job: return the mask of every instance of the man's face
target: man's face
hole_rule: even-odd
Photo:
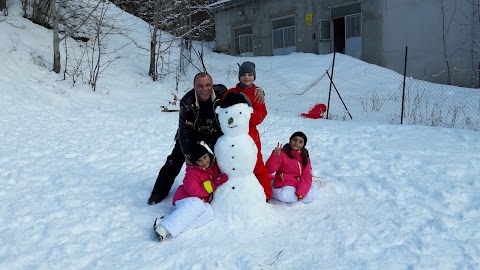
[[[205,76],[203,77],[197,77],[195,80],[194,85],[194,89],[196,93],[200,100],[200,101],[205,102],[209,100],[211,96],[212,90],[212,81],[210,77],[209,76]]]

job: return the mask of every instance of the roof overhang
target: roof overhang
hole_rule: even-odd
[[[222,9],[228,8],[240,5],[245,3],[249,1],[247,0],[221,0],[219,1],[218,1],[208,5],[207,7],[213,10]]]

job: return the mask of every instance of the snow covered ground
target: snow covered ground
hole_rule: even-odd
[[[134,47],[125,47],[127,57],[123,58],[100,80],[97,93],[81,82],[73,86],[59,74],[51,73],[51,32],[22,18],[20,8],[13,5],[7,22],[0,22],[0,269],[479,269],[480,262],[480,133],[472,130],[392,125],[355,121],[348,122],[305,119],[283,111],[292,101],[287,87],[272,89],[264,86],[275,85],[275,77],[283,78],[295,85],[306,86],[318,77],[314,71],[328,68],[331,57],[306,54],[293,54],[288,56],[247,58],[257,64],[257,83],[265,88],[269,115],[260,128],[265,160],[278,142],[285,143],[293,132],[300,130],[307,134],[314,175],[327,181],[318,200],[311,204],[285,204],[273,200],[269,203],[273,213],[253,229],[235,229],[214,222],[158,244],[151,236],[154,218],[172,212],[171,198],[184,173],[178,176],[168,199],[152,207],[146,203],[158,172],[172,148],[178,119],[177,113],[162,113],[160,106],[169,104],[176,81],[173,75],[153,83],[147,75],[146,55],[137,54]],[[246,60],[207,51],[205,59],[215,81],[232,87],[236,80],[236,63]],[[136,35],[148,40],[148,29],[145,23],[123,13],[122,20],[136,26]],[[181,82],[180,98],[191,87],[194,69]]]

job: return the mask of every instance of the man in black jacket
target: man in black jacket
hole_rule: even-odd
[[[204,141],[212,150],[218,138],[223,134],[219,125],[215,109],[224,93],[228,90],[224,85],[218,84],[214,85],[211,76],[203,72],[199,72],[194,78],[194,88],[185,94],[180,101],[179,126],[175,138],[175,145],[171,153],[167,158],[165,165],[161,168],[148,201],[150,205],[157,204],[167,196],[176,178],[185,162],[190,166],[195,162],[189,159],[192,144],[196,144],[199,141]],[[257,101],[264,102],[264,94],[262,90],[258,88],[255,94]]]

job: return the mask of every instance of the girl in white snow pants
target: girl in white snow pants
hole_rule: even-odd
[[[176,207],[175,211],[162,220],[161,225],[174,237],[183,232],[190,229],[194,229],[206,224],[211,221],[214,217],[214,213],[213,209],[211,205],[196,197],[190,197],[183,199],[176,202]]]
[[[278,188],[274,188],[272,194],[272,198],[285,202],[295,202],[299,201],[298,197],[296,193],[296,188],[291,186],[283,186],[285,187]],[[318,197],[319,193],[320,186],[314,181],[313,180],[311,187],[308,192],[305,196],[301,201],[304,203],[310,203],[312,202]]]
[[[279,142],[266,163],[267,170],[271,174],[275,173],[275,177],[273,181],[273,187],[272,198],[285,202],[294,202],[301,201],[305,203],[313,202],[318,196],[320,187],[325,183],[312,181],[312,168],[307,149],[305,147],[307,140],[306,135],[302,132],[296,132],[291,135],[288,145],[282,146]]]
[[[196,163],[192,166],[187,166],[183,184],[179,186],[174,195],[172,203],[177,207],[171,214],[164,218],[156,218],[154,225],[154,230],[159,241],[163,241],[169,233],[173,237],[189,229],[193,229],[203,225],[212,220],[214,216],[214,212],[212,207],[209,203],[213,192],[218,186],[226,182],[228,179],[227,175],[220,173],[220,170],[210,149],[204,144],[193,144],[190,150],[189,158]]]

